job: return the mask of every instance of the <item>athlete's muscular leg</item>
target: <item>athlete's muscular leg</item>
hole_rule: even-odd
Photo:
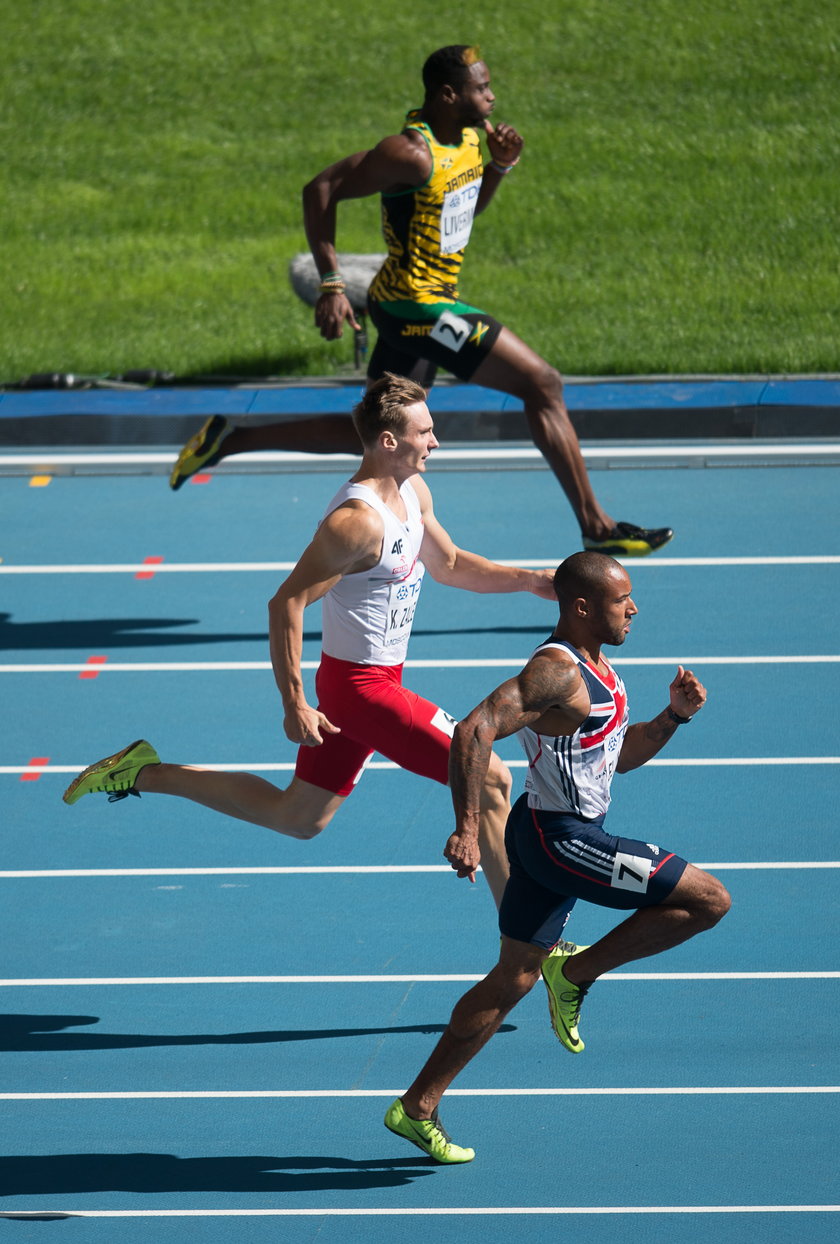
[[[564,405],[562,377],[510,330],[503,327],[491,351],[471,377],[475,383],[516,396],[523,401],[534,442],[543,454],[564,490],[579,522],[583,534],[594,539],[607,538],[615,522],[602,508],[595,497],[576,434]]]
[[[281,421],[272,424],[235,427],[224,439],[219,450],[219,459],[240,453],[268,450],[283,450],[316,453],[340,453],[361,454],[361,444],[349,413],[345,415],[330,415]]]
[[[468,991],[455,1006],[448,1026],[420,1073],[402,1098],[407,1113],[413,1118],[430,1118],[454,1078],[493,1036],[510,1010],[531,990],[540,977],[540,967],[548,952],[535,946],[503,937],[499,961],[487,977]]]
[[[241,453],[270,450],[282,450],[323,454],[332,453],[361,454],[361,444],[349,411],[348,414],[325,415],[316,417],[284,420],[269,424],[236,426],[225,438],[219,448],[218,460]],[[429,361],[405,356],[399,366],[391,365],[388,369],[415,380],[429,390],[434,382],[435,368]],[[367,388],[386,371],[387,359],[381,366],[377,361],[378,355],[375,349],[368,368]]]
[[[134,786],[139,792],[166,794],[188,799],[226,815],[299,839],[309,839],[321,832],[333,817],[345,798],[294,777],[289,787],[282,790],[254,774],[204,769],[195,767],[161,763],[157,765],[149,765],[140,770]]]
[[[669,949],[714,926],[728,912],[731,902],[729,894],[717,878],[688,863],[680,880],[663,904],[640,909],[594,944],[568,960],[563,969],[569,980],[576,984],[587,982],[628,962],[653,955]]]
[[[493,752],[481,796],[479,830],[479,847],[481,855],[481,866],[498,909],[509,875],[509,864],[504,842],[505,827],[510,807],[510,797],[512,781],[508,768]]]

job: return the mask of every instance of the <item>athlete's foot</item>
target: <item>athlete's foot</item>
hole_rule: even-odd
[[[220,415],[213,415],[187,443],[181,451],[170,476],[170,488],[177,490],[200,469],[214,466],[221,458],[221,444],[233,429],[226,419]]]
[[[541,970],[542,977],[547,990],[552,1027],[557,1037],[567,1050],[573,1053],[583,1052],[585,1046],[578,1030],[581,1006],[590,985],[577,984],[570,981],[564,970],[570,959],[588,949],[561,941],[543,962]]]
[[[646,529],[627,522],[616,522],[609,532],[582,536],[584,549],[601,552],[616,557],[641,557],[646,556],[667,544],[673,537],[673,529],[666,527],[655,529]]]
[[[407,1140],[441,1164],[457,1164],[469,1162],[475,1157],[475,1151],[471,1148],[458,1146],[451,1139],[441,1123],[436,1109],[431,1118],[422,1120],[413,1118],[407,1114],[400,1098],[397,1098],[387,1110],[384,1120],[385,1126],[391,1131]]]
[[[146,740],[138,740],[117,753],[89,766],[74,779],[63,795],[64,802],[71,805],[77,802],[83,795],[96,792],[107,793],[111,802],[122,799],[129,795],[138,795],[137,781],[147,767],[160,765],[160,759],[154,748]]]

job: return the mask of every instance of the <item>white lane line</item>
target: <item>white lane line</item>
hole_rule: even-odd
[[[731,757],[709,758],[654,758],[646,763],[646,768],[657,767],[717,767],[721,766],[742,767],[758,766],[763,767],[833,765],[840,764],[840,756],[814,756],[810,757]],[[189,762],[197,767],[213,771],[250,772],[292,772],[295,768],[295,762],[257,762],[205,763]],[[59,774],[76,774],[86,767],[83,762],[69,765],[39,765],[36,772],[40,775]],[[33,769],[31,762],[25,765],[10,765],[0,766],[0,776],[11,776],[32,773]],[[394,762],[376,761],[367,766],[367,771],[398,771],[401,767]],[[503,761],[511,769],[527,767],[528,760],[516,758]]]
[[[608,459],[689,458],[706,457],[719,459],[830,456],[840,452],[840,445],[834,438],[815,441],[780,440],[766,443],[760,440],[740,441],[670,441],[666,443],[603,444],[584,440],[580,446],[585,459]],[[42,452],[32,451],[0,455],[0,467],[51,463],[78,466],[172,466],[177,458],[177,451],[66,451],[51,448]],[[499,447],[478,446],[442,447],[434,451],[434,462],[501,462],[510,460],[534,462],[547,469],[542,453],[535,446],[510,443]],[[318,454],[295,451],[265,450],[239,455],[240,468],[252,464],[277,464],[358,463],[358,456],[344,453]]]
[[[168,985],[277,984],[290,985],[361,984],[470,983],[484,979],[486,973],[422,974],[407,974],[322,976],[212,976],[64,978],[20,978],[0,979],[0,987],[19,988],[44,987],[99,987]],[[840,971],[788,971],[756,972],[737,972],[605,973],[598,981],[691,981],[756,980],[760,981],[840,979]]]
[[[28,1092],[0,1092],[1,1101],[91,1100],[224,1099],[321,1099],[340,1100],[351,1098],[368,1100],[378,1098],[392,1100],[406,1090],[402,1088],[373,1090],[231,1090]],[[575,1088],[525,1088],[447,1089],[447,1097],[614,1096],[796,1095],[840,1094],[840,1086],[726,1086],[706,1087],[700,1086],[656,1087]]]
[[[571,1215],[724,1214],[840,1213],[840,1205],[824,1204],[810,1204],[754,1205],[639,1206],[601,1206],[523,1207],[501,1206],[446,1208],[442,1207],[356,1208],[184,1209],[134,1209],[84,1210],[51,1208],[0,1211],[0,1218],[16,1219],[61,1217],[66,1218],[158,1218],[339,1217],[358,1217],[451,1216],[457,1218],[468,1216],[532,1216],[536,1215],[567,1216]]]
[[[617,559],[634,568],[719,567],[840,565],[840,555],[816,555],[788,556],[676,557],[660,557],[641,559],[629,558]],[[149,566],[144,563],[112,563],[101,564],[52,564],[0,565],[0,575],[75,574],[132,574],[149,571]],[[292,561],[168,563],[164,561],[154,566],[154,575],[170,573],[228,573],[232,572],[287,573],[293,569],[296,563]],[[495,559],[499,564],[538,569],[553,565],[557,560],[557,555],[548,553],[544,559]]]
[[[690,666],[821,665],[840,664],[840,654],[791,655],[697,656],[680,654],[675,656],[614,658],[612,664],[622,667],[663,667]],[[148,673],[269,672],[272,668],[270,661],[123,662],[109,661],[96,671],[100,677],[115,673]],[[529,659],[529,654],[505,658],[459,659],[410,659],[405,662],[405,669],[429,669],[433,670],[510,668],[521,669]],[[90,672],[90,663],[78,662],[0,663],[0,674],[46,674]],[[305,660],[300,663],[303,670],[317,670],[319,661]]]
[[[0,879],[104,878],[259,875],[282,876],[309,875],[391,875],[436,873],[450,875],[452,870],[449,865],[419,864],[365,866],[360,865],[310,866],[266,866],[119,868],[83,869],[0,870]],[[697,863],[696,867],[717,872],[736,870],[751,871],[831,870],[840,868],[840,861],[759,861],[755,862],[731,862]]]

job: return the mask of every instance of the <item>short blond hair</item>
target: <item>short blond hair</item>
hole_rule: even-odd
[[[373,446],[382,432],[387,430],[399,435],[403,432],[407,424],[406,408],[426,401],[426,390],[416,381],[386,371],[382,377],[373,383],[352,412],[354,425],[364,448]]]

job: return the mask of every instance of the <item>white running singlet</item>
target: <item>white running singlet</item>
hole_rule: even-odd
[[[517,732],[528,759],[529,767],[525,783],[529,807],[547,811],[568,812],[586,819],[593,819],[606,813],[611,799],[610,788],[628,722],[627,694],[621,676],[604,660],[608,672],[603,673],[584,658],[580,652],[566,641],[551,641],[540,646],[536,652],[551,648],[561,648],[575,660],[590,697],[589,715],[573,734],[566,736],[550,736],[539,734],[526,727]]]
[[[418,497],[409,480],[399,490],[408,515],[404,523],[368,486],[351,483],[344,484],[326,509],[325,518],[346,501],[356,499],[363,501],[380,515],[385,524],[380,561],[370,570],[344,576],[322,599],[323,651],[329,656],[357,664],[392,666],[404,663],[413,619],[425,571],[419,556],[424,530]]]

